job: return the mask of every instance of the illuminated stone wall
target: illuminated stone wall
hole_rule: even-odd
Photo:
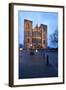
[[[32,45],[32,21],[26,20],[24,20],[24,44],[25,48],[30,48]]]
[[[33,30],[32,25],[32,21],[28,20],[25,19],[24,22],[24,47],[27,49],[31,48],[34,49],[47,48],[47,25],[41,24],[40,26],[36,25]]]

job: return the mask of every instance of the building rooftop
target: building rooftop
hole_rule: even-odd
[[[25,19],[23,20],[26,21],[33,22],[31,20]]]

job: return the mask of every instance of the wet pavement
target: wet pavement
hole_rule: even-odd
[[[56,51],[50,52],[46,51],[48,52],[43,52],[37,51],[39,52],[34,52],[34,54],[32,55],[30,55],[30,51],[22,50],[24,51],[20,51],[19,54],[19,79],[30,78],[35,78],[50,77],[58,77],[58,55]]]

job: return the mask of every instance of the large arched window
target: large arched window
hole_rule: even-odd
[[[29,29],[30,27],[28,22],[26,25],[26,29]]]

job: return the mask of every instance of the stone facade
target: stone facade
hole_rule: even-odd
[[[40,26],[36,25],[33,29],[32,27],[33,25],[32,21],[28,20],[25,19],[24,22],[24,47],[27,49],[36,49],[47,48],[47,25],[41,24]]]

